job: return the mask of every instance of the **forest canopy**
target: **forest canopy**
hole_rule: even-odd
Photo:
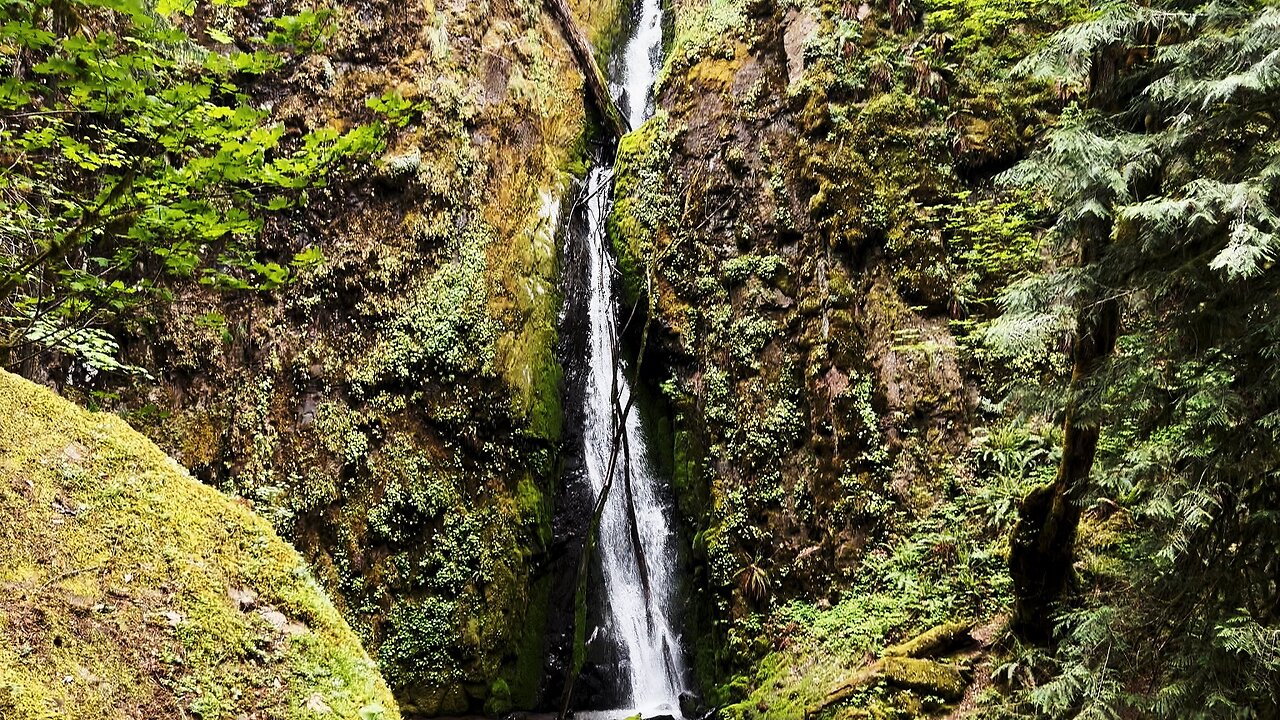
[[[1071,337],[1074,369],[1066,390],[1063,455],[1055,481],[1024,499],[1011,553],[1019,625],[1027,636],[1058,642],[1050,679],[1027,695],[1038,715],[1112,718],[1134,712],[1165,717],[1271,717],[1277,712],[1275,679],[1280,668],[1280,445],[1280,324],[1275,261],[1280,242],[1280,9],[1251,3],[1109,5],[1096,18],[1064,29],[1017,71],[1049,80],[1075,99],[1040,149],[1001,179],[1045,194],[1055,211],[1051,234],[1059,264],[1013,284],[1003,296],[1004,314],[989,327],[989,339],[1011,354],[1039,353],[1064,332]],[[1115,576],[1087,582],[1067,604],[1081,511],[1123,512],[1130,520]]]

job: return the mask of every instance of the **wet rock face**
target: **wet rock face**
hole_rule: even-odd
[[[680,711],[683,716],[687,718],[695,718],[702,717],[706,712],[705,704],[700,696],[691,692],[684,692],[679,696],[680,707]]]
[[[950,40],[922,31],[918,22],[849,3],[675,2],[675,36],[658,95],[663,113],[622,143],[611,232],[636,299],[649,287],[661,327],[653,380],[663,388],[675,415],[670,447],[684,509],[700,532],[707,581],[731,618],[793,596],[814,600],[839,592],[873,540],[891,532],[897,521],[923,511],[946,489],[977,412],[976,370],[957,339],[956,324],[982,309],[991,279],[968,245],[994,169],[1021,149],[1020,132],[1039,121],[1033,106],[993,106],[994,71],[953,53]],[[878,58],[888,53],[918,61],[884,65]]]
[[[715,582],[738,587],[736,601],[749,604],[767,580],[772,593],[820,592],[856,564],[867,539],[881,525],[885,504],[920,505],[931,465],[963,445],[963,419],[971,410],[970,393],[956,360],[946,315],[922,310],[894,276],[896,263],[914,263],[920,258],[890,256],[883,230],[855,217],[880,198],[871,186],[887,163],[902,162],[913,176],[896,199],[906,205],[933,191],[926,170],[916,171],[924,132],[900,138],[880,136],[874,118],[860,119],[835,137],[828,131],[830,108],[805,88],[804,49],[829,21],[813,10],[756,9],[735,35],[687,66],[672,62],[660,96],[668,115],[655,143],[624,148],[619,183],[638,199],[620,206],[615,242],[642,263],[646,249],[661,257],[652,267],[660,316],[670,331],[663,349],[676,381],[673,396],[702,484],[710,486],[713,513],[707,548]],[[645,198],[646,171],[670,180],[674,222],[649,221],[658,202]],[[854,167],[832,167],[838,145],[853,143]],[[762,571],[754,594],[740,569],[756,565]],[[903,350],[905,336],[931,345],[929,351]],[[911,114],[909,99],[893,118]],[[641,246],[648,230],[656,247]]]

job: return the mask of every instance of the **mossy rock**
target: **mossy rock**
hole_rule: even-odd
[[[924,694],[933,695],[948,700],[958,700],[963,696],[969,684],[963,668],[948,664],[928,660],[900,657],[886,657],[880,661],[877,677],[892,685]]]
[[[250,509],[193,480],[184,469],[115,415],[88,413],[41,387],[0,371],[0,716],[7,720],[181,717],[394,720],[400,716],[388,688],[355,635],[311,577],[299,555]]]
[[[819,716],[830,708],[838,706],[865,689],[881,684],[908,691],[919,696],[932,696],[947,701],[956,701],[963,697],[971,681],[971,673],[967,667],[929,660],[895,656],[883,658],[851,675],[837,688],[829,693],[823,701],[808,708],[804,715],[809,716]],[[915,703],[915,699],[908,694],[890,704],[896,706]]]

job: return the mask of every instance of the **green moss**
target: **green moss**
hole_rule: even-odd
[[[764,280],[769,280],[779,273],[786,264],[781,257],[774,255],[761,256],[754,254],[744,254],[725,261],[721,267],[721,272],[724,279],[736,284],[744,283],[751,278],[758,278]]]
[[[620,140],[614,168],[614,201],[607,225],[607,230],[624,282],[624,299],[629,303],[636,303],[644,289],[647,265],[655,262],[664,245],[665,237],[677,219],[676,202],[670,193],[668,174],[675,132],[666,113],[658,112],[655,116]]]
[[[607,66],[615,51],[615,43],[630,30],[629,16],[630,5],[622,0],[571,0],[570,4],[579,23],[586,28],[598,63],[602,68]]]
[[[666,60],[658,79],[659,88],[670,78],[692,67],[705,57],[733,57],[735,42],[744,39],[747,23],[747,0],[708,0],[700,3],[679,4],[675,9],[674,29],[672,41],[666,55]]]
[[[548,497],[534,481],[532,475],[525,475],[520,478],[517,488],[516,501],[518,510],[526,525],[532,528],[536,537],[544,547],[551,543],[551,509]]]
[[[907,642],[887,648],[884,653],[884,657],[919,657],[947,650],[954,644],[966,636],[972,628],[972,624],[967,622],[951,622],[939,625],[913,638]]]
[[[60,716],[86,719],[193,715],[203,718],[231,718],[250,712],[269,718],[314,718],[323,714],[355,720],[399,717],[394,700],[355,636],[311,578],[300,557],[251,511],[191,479],[175,462],[113,415],[85,413],[48,391],[0,371],[0,588],[0,715],[18,720]]]
[[[887,682],[896,686],[915,691],[920,694],[937,696],[947,700],[959,700],[969,685],[961,669],[955,666],[929,660],[900,657],[885,657],[880,664],[880,676]]]
[[[552,585],[555,578],[549,574],[536,581],[530,589],[522,636],[514,667],[509,671],[508,682],[511,706],[525,708],[534,706],[544,678],[545,663],[544,644]]]
[[[593,122],[586,126],[570,148],[565,162],[560,170],[574,178],[582,178],[586,176],[592,160],[588,143],[589,138],[598,137],[602,129]]]
[[[461,620],[457,603],[439,598],[430,597],[419,601],[402,601],[395,604],[388,616],[386,635],[379,649],[379,660],[386,669],[387,678],[401,698],[406,711],[429,714],[466,712],[467,702],[458,695],[463,677],[458,660],[452,653]]]
[[[558,287],[561,220],[561,198],[566,186],[540,189],[535,193],[537,212],[500,252],[494,252],[490,262],[489,281],[492,290],[488,310],[502,330],[496,339],[497,363],[505,380],[512,389],[516,415],[527,419],[527,432],[540,440],[555,441],[562,431],[563,411],[560,403],[562,374],[555,352],[559,319],[558,314],[562,301]]]
[[[412,284],[413,290],[398,297],[385,306],[369,309],[368,315],[384,318],[383,330],[352,365],[349,379],[358,385],[373,386],[384,383],[409,381],[426,374],[447,383],[456,382],[461,376],[492,372],[496,328],[487,311],[488,293],[486,249],[493,236],[482,230],[455,235],[447,254],[450,259]]]

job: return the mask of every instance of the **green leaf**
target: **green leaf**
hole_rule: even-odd
[[[172,15],[178,13],[189,16],[193,14],[195,7],[195,0],[156,0],[156,11],[160,14],[166,16]]]
[[[294,267],[300,269],[314,268],[322,264],[325,259],[321,250],[316,247],[311,247],[296,254],[290,264]]]

